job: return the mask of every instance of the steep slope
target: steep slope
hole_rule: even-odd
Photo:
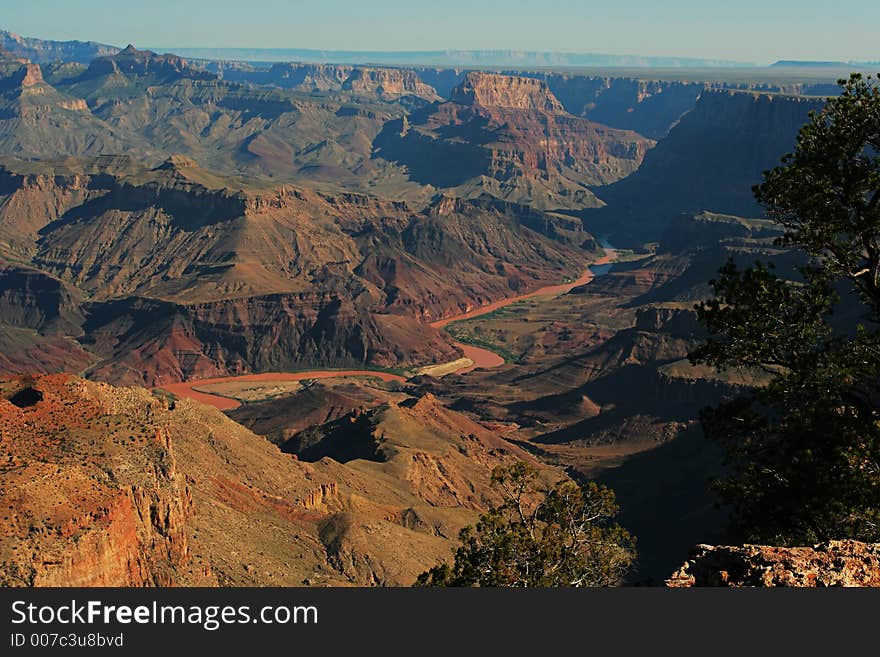
[[[82,371],[96,359],[72,337],[81,335],[83,319],[82,293],[60,280],[45,273],[26,266],[5,263],[0,256],[0,375],[27,372],[39,373],[65,371]]]
[[[627,179],[593,190],[608,206],[597,212],[586,212],[585,217],[588,226],[600,226],[612,232],[618,242],[658,239],[673,217],[681,213],[692,213],[704,210],[741,216],[758,216],[760,212],[750,189],[760,181],[762,172],[778,164],[782,155],[793,148],[797,131],[807,119],[809,111],[819,109],[824,101],[809,98],[722,91],[705,91],[696,105],[646,157],[642,167]]]
[[[451,189],[456,195],[468,197],[488,192],[497,197],[543,209],[587,207],[598,204],[587,186],[616,180],[634,171],[653,142],[633,133],[611,129],[565,113],[561,104],[543,82],[530,78],[470,72],[453,91],[449,102],[431,105],[397,121],[388,122],[374,142],[377,157],[405,165],[412,180],[422,184]]]
[[[350,194],[328,195],[291,187],[260,190],[203,170],[180,156],[150,170],[122,157],[37,163],[9,162],[0,172],[1,256],[29,265],[74,288],[82,296],[80,329],[55,334],[76,338],[99,359],[91,375],[116,382],[156,384],[191,377],[312,366],[398,366],[453,360],[458,354],[448,339],[424,323],[580,273],[596,244],[576,221],[489,199],[465,201],[439,197],[422,211],[397,202]]]
[[[526,456],[485,429],[425,398],[382,411],[382,441],[392,460],[381,462],[351,460],[344,464],[328,458],[312,464],[294,458],[210,408],[186,400],[171,402],[140,388],[116,388],[61,375],[37,378],[18,378],[0,383],[0,416],[4,513],[0,543],[0,582],[5,585],[54,586],[231,585],[410,585],[417,574],[451,551],[458,529],[498,497],[488,484],[493,466]],[[560,475],[544,467],[547,477]]]
[[[83,317],[80,310],[82,295],[78,290],[58,279],[38,270],[19,265],[5,264],[0,261],[0,305],[3,323],[42,331],[75,333],[82,324]]]

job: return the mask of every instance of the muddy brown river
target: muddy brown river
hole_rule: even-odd
[[[159,387],[179,397],[193,399],[225,411],[236,408],[242,403],[235,399],[196,390],[193,388],[213,384],[230,382],[293,381],[347,377],[371,377],[386,381],[407,381],[403,376],[375,370],[314,370],[293,373],[287,372],[264,373],[212,378],[163,385]],[[596,261],[577,279],[568,283],[542,287],[529,293],[497,301],[468,311],[459,315],[432,322],[431,326],[439,329],[458,321],[476,318],[524,300],[540,297],[556,297],[567,293],[572,289],[590,282],[597,276],[606,273],[616,256],[616,250],[606,246],[604,255]],[[489,349],[456,341],[456,346],[474,363],[451,372],[455,374],[465,374],[476,369],[491,369],[505,364],[504,358]]]

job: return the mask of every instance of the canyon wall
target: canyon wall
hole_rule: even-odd
[[[633,132],[613,129],[567,113],[545,83],[531,78],[469,72],[447,102],[433,104],[387,124],[374,141],[376,157],[406,166],[411,179],[423,184],[455,189],[455,195],[471,197],[487,193],[500,198],[542,209],[576,209],[599,205],[588,187],[624,177],[636,169],[653,142]]]
[[[404,203],[348,193],[330,195],[287,186],[257,193],[206,185],[220,179],[178,156],[149,171],[123,158],[42,165],[19,163],[0,169],[4,244],[0,244],[0,256],[23,264],[4,266],[0,280],[0,305],[6,325],[41,331],[26,342],[70,337],[99,361],[88,373],[105,380],[146,385],[211,375],[317,367],[396,367],[454,360],[459,354],[449,339],[426,323],[579,274],[596,243],[575,219],[548,215],[524,206],[487,199],[466,200],[440,196],[419,211]],[[0,363],[0,370],[18,372],[13,361]]]
[[[809,111],[821,109],[824,102],[818,99],[727,91],[706,91],[701,94],[698,102],[656,147],[647,153],[643,165],[627,179],[593,190],[609,207],[584,214],[588,226],[601,226],[614,231],[620,240],[647,240],[659,238],[672,219],[682,213],[694,214],[704,210],[746,217],[760,216],[761,211],[752,194],[752,186],[760,182],[763,171],[779,164],[782,155],[793,150],[798,129],[808,120]]]

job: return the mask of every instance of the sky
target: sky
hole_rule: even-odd
[[[781,59],[880,61],[880,0],[703,0],[512,0],[500,1],[478,0],[348,0],[137,0],[0,0],[0,27],[27,36],[61,40],[76,39],[169,50],[178,47],[292,48],[348,50],[523,50],[723,59],[766,64]]]

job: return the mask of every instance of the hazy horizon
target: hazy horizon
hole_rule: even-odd
[[[246,5],[228,0],[193,0],[184,7],[172,0],[155,0],[147,5],[121,5],[104,0],[44,1],[5,7],[3,28],[24,36],[58,40],[95,41],[123,47],[128,43],[160,50],[256,49],[377,52],[505,51],[573,55],[595,54],[650,58],[711,60],[763,65],[779,60],[866,62],[880,59],[874,26],[880,18],[880,3],[846,0],[832,8],[815,0],[771,3],[743,0],[735,5],[710,7],[695,0],[671,0],[660,7],[648,0],[632,0],[624,6],[602,2],[544,1],[489,2],[485,0],[450,0],[442,5],[393,0],[357,6],[335,0],[319,4],[276,0],[253,0]],[[852,15],[861,17],[854,25]]]

